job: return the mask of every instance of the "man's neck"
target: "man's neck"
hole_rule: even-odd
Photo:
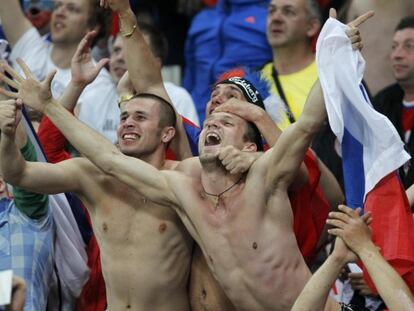
[[[240,181],[242,174],[230,174],[218,160],[216,161],[211,160],[209,161],[201,161],[202,166],[201,177],[201,182],[203,186],[205,192],[217,195],[229,189],[229,187],[232,187]]]
[[[164,148],[163,146],[163,148],[159,148],[150,154],[143,155],[136,157],[139,159],[151,165],[160,170],[164,168],[166,160],[166,152]]]
[[[315,57],[314,53],[312,51],[311,47],[307,45],[305,46],[299,44],[294,47],[282,47],[273,49],[273,64],[277,71],[279,75],[285,75],[294,73],[304,69],[308,66],[314,61]]]
[[[403,85],[405,84],[400,84],[404,92],[404,101],[409,102],[414,102],[414,84],[409,84]]]
[[[77,45],[69,44],[53,44],[51,56],[53,62],[57,67],[62,69],[66,69],[70,68],[71,64],[71,60],[76,51],[77,47]]]

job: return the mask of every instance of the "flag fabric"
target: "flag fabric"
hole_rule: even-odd
[[[86,246],[83,240],[70,206],[64,193],[49,196],[49,205],[52,210],[53,219],[56,225],[55,248],[55,261],[59,279],[62,285],[63,297],[64,301],[68,302],[79,296],[83,286],[89,278],[89,269],[87,265],[87,259]],[[24,109],[23,111],[22,120],[24,123],[28,138],[33,144],[36,150],[37,156],[39,162],[47,162],[37,136]]]
[[[371,225],[373,241],[381,250],[383,256],[405,280],[414,293],[414,223],[404,190],[395,171],[411,158],[404,150],[404,145],[392,123],[384,116],[373,109],[362,83],[365,63],[359,51],[353,51],[350,40],[345,33],[347,26],[331,18],[325,23],[318,40],[316,56],[320,81],[324,94],[326,108],[330,124],[342,147],[342,155],[345,193],[347,205],[353,208],[362,207],[364,212],[371,211],[374,220]],[[369,286],[374,289],[372,282],[365,272]]]

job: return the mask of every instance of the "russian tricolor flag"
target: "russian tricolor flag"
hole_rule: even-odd
[[[347,26],[330,17],[324,26],[317,42],[317,51],[316,55],[320,80],[323,90],[329,121],[332,129],[341,144],[344,175],[345,193],[348,207],[363,207],[364,212],[371,211],[374,220],[371,225],[373,242],[381,249],[382,256],[400,273],[414,293],[414,224],[405,191],[400,182],[396,170],[411,158],[404,150],[404,146],[396,130],[388,119],[374,110],[361,83],[364,71],[365,63],[359,51],[353,51],[350,41],[345,32]],[[371,279],[367,278],[368,284],[374,289]]]

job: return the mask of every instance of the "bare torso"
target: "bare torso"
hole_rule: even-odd
[[[131,188],[112,178],[104,175],[95,166],[85,159],[78,159],[82,172],[82,191],[79,195],[89,211],[101,253],[102,267],[107,289],[108,310],[189,310],[189,301],[187,292],[192,246],[192,241],[177,215],[172,209],[152,203]]]
[[[236,310],[222,289],[220,285],[212,274],[209,268],[200,248],[196,244],[193,252],[190,285],[189,291],[190,299],[191,311],[231,311]]]
[[[181,176],[182,180],[174,184],[174,191],[188,216],[184,215],[183,220],[187,227],[199,244],[213,273],[232,302],[239,310],[289,310],[310,276],[309,271],[298,248],[292,227],[292,212],[286,191],[280,191],[276,190],[271,193],[265,194],[264,173],[254,170],[254,164],[245,180],[223,196],[217,209],[213,205],[210,197],[205,195],[199,178],[188,178]],[[180,191],[185,186],[186,192]]]

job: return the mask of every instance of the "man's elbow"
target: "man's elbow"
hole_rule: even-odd
[[[122,160],[125,157],[120,151],[116,150],[118,151],[113,151],[109,153],[104,153],[100,155],[97,156],[95,165],[96,164],[105,174],[107,174],[111,176],[116,176],[118,171],[117,168],[117,163]]]
[[[1,173],[4,180],[8,183],[15,186],[19,186],[22,185],[25,178],[25,171],[22,167],[22,169],[15,169],[8,167],[2,167],[1,169]]]

